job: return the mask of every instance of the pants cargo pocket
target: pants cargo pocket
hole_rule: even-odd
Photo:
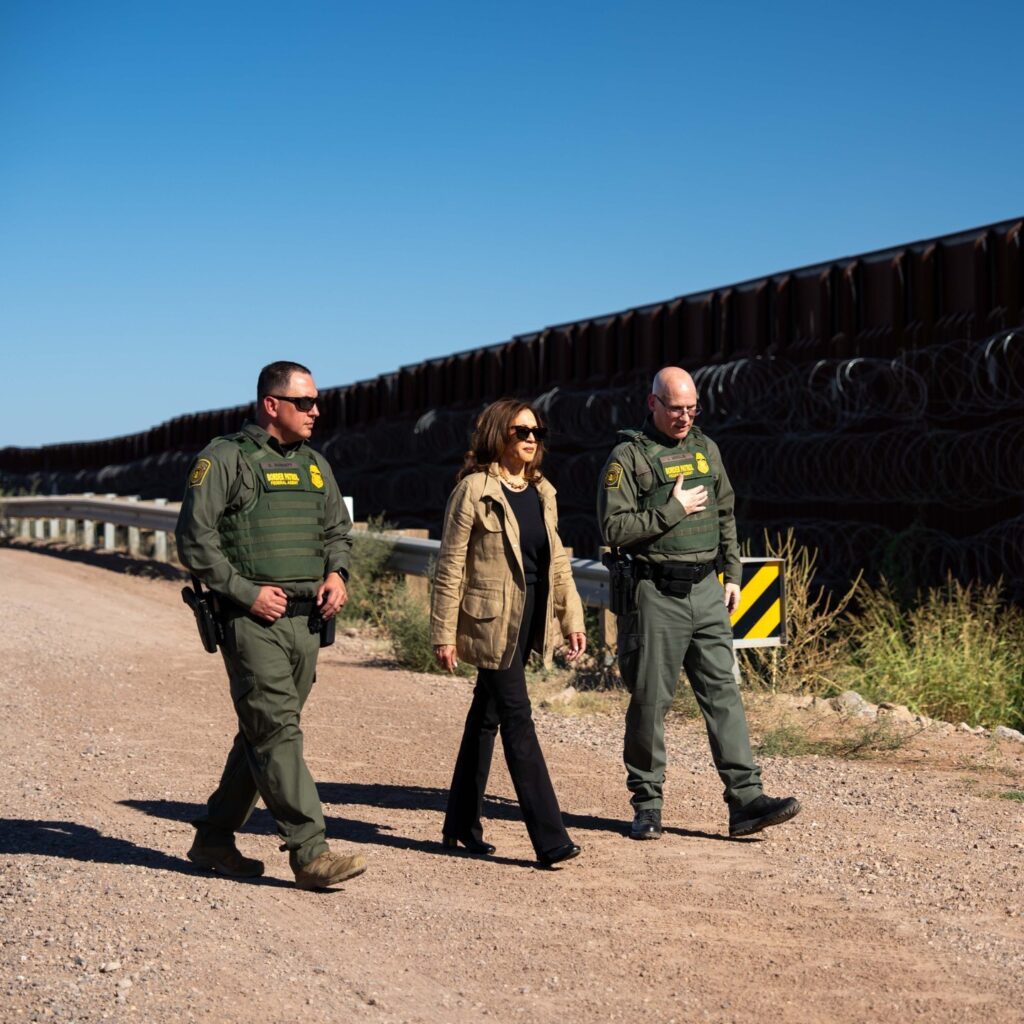
[[[623,683],[630,692],[634,693],[636,689],[640,663],[644,642],[643,634],[633,633],[626,633],[619,636],[618,645],[618,660],[620,673]]]

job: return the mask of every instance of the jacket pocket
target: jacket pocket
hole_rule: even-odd
[[[460,604],[461,610],[468,616],[474,619],[483,621],[493,619],[501,614],[504,602],[503,592],[496,590],[488,590],[468,589],[465,593]]]
[[[500,516],[493,510],[482,510],[478,518],[478,522],[484,531],[490,533],[498,533],[502,532],[503,526]]]

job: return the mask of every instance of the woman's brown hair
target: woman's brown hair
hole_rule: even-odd
[[[542,418],[534,407],[527,402],[512,398],[502,398],[487,406],[480,414],[475,422],[469,450],[465,454],[463,466],[458,475],[459,480],[473,473],[487,471],[490,465],[499,463],[510,438],[512,422],[522,410],[529,410],[534,416],[539,427],[544,425]],[[525,468],[524,475],[526,480],[536,482],[543,478],[539,470],[545,449],[544,442],[538,441],[534,457]]]

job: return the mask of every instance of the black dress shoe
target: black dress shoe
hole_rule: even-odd
[[[572,843],[566,844],[544,852],[537,857],[540,864],[546,867],[550,867],[576,857],[581,853],[581,847]]]
[[[482,855],[491,855],[495,853],[496,848],[491,844],[480,841],[471,836],[462,836],[458,837],[446,835],[443,835],[443,847],[447,849],[457,849],[460,844],[471,854]]]
[[[631,838],[641,840],[651,840],[660,839],[662,834],[661,810],[657,808],[642,808],[637,811],[631,825],[630,834]]]
[[[737,837],[751,835],[768,827],[780,824],[794,817],[800,811],[800,804],[795,797],[775,798],[762,794],[753,801],[741,807],[731,807],[729,815],[729,836]]]

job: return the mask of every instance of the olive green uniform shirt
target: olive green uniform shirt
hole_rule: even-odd
[[[281,584],[273,580],[250,580],[241,575],[227,559],[222,550],[218,527],[222,516],[244,509],[256,495],[259,484],[247,462],[242,458],[238,444],[227,437],[217,437],[196,457],[177,521],[176,538],[179,556],[183,564],[211,589],[227,596],[246,609],[252,606],[262,585],[279,585],[291,596],[313,596],[322,580]],[[325,482],[324,577],[335,570],[347,579],[352,543],[352,523],[327,459],[318,454],[316,460]],[[241,430],[277,455],[288,455],[308,447],[305,441],[286,448],[255,423],[246,423]]]
[[[613,449],[604,467],[597,503],[598,518],[605,544],[650,561],[681,561],[706,562],[715,558],[719,552],[713,550],[669,556],[658,552],[644,553],[643,543],[659,536],[687,517],[682,505],[670,496],[660,508],[641,510],[639,500],[657,486],[653,471],[638,446],[627,440]],[[741,565],[735,518],[735,495],[725,470],[718,447],[707,435],[703,434],[708,450],[708,458],[713,478],[719,518],[720,544],[725,563],[724,582],[738,584],[741,580]],[[640,429],[648,438],[668,448],[692,446],[693,428],[683,440],[677,441],[662,434],[648,418]]]

